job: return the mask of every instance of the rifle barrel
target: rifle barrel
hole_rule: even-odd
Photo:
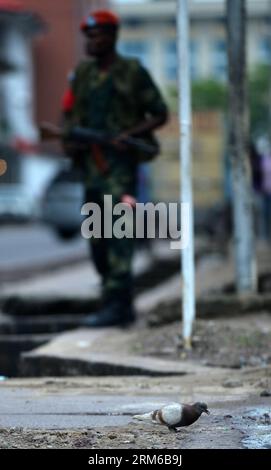
[[[115,138],[105,134],[99,131],[88,129],[78,126],[76,126],[71,130],[70,137],[76,140],[87,143],[93,142],[100,143],[106,145],[110,145],[110,142]],[[130,146],[146,152],[146,153],[154,154],[157,150],[155,146],[146,143],[140,139],[129,137],[124,139],[124,143]]]
[[[100,131],[86,128],[79,126],[74,126],[70,131],[68,137],[75,142],[88,144],[92,143],[96,143],[108,146],[112,145],[112,141],[114,140],[114,136],[108,135]],[[123,140],[124,144],[134,148],[145,152],[151,155],[157,153],[157,148],[153,145],[149,144],[145,142],[141,139],[131,137],[127,137],[127,138]],[[44,123],[40,126],[41,134],[42,138],[49,139],[60,139],[63,135],[63,131],[58,127],[52,124],[48,123]]]

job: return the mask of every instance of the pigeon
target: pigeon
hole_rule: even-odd
[[[142,421],[149,421],[163,425],[167,426],[170,431],[177,432],[178,427],[188,426],[194,423],[200,417],[202,413],[211,414],[206,403],[197,402],[191,405],[185,404],[173,403],[151,412],[140,415],[133,416],[133,418]]]

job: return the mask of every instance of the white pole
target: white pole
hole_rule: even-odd
[[[183,307],[183,333],[184,345],[186,349],[191,348],[192,329],[195,316],[195,279],[194,256],[193,201],[192,178],[191,147],[191,131],[192,127],[191,108],[190,62],[189,19],[188,0],[177,0],[178,44],[178,69],[179,105],[180,146],[180,163],[181,203],[188,203],[189,211],[189,219],[181,223],[188,223],[189,242],[187,246],[181,250],[182,273],[183,285],[182,301]]]

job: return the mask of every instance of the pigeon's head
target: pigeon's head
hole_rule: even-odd
[[[203,413],[210,414],[210,410],[209,412],[208,407],[206,403],[201,402],[197,402],[193,405],[199,413]]]

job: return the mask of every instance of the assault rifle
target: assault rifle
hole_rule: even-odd
[[[82,127],[80,126],[74,126],[68,134],[67,139],[76,144],[98,144],[102,146],[114,146],[114,137],[106,134],[100,131]],[[152,137],[147,137],[146,141],[142,138],[127,137],[122,140],[121,143],[141,153],[146,154],[146,160],[152,160],[159,152],[159,143]],[[60,128],[49,123],[43,123],[40,127],[41,140],[58,139],[64,136],[63,132]],[[147,141],[151,139],[151,143]]]

